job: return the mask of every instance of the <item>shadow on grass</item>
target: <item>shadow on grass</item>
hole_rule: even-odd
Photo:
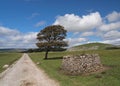
[[[50,57],[52,58],[43,59],[46,60],[60,60],[64,58],[62,57]]]

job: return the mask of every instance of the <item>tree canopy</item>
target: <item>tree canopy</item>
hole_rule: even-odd
[[[36,43],[37,46],[42,49],[46,51],[45,59],[47,59],[47,56],[48,52],[52,50],[53,49],[58,49],[58,50],[62,48],[67,46],[68,45],[67,42],[64,41],[64,40],[66,36],[67,31],[65,30],[63,26],[59,25],[50,25],[52,26],[48,26],[46,27],[37,34],[38,43]]]

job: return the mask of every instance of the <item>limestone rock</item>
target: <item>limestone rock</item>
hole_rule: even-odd
[[[99,55],[97,54],[84,54],[82,55],[68,55],[63,57],[63,59],[61,69],[66,73],[73,75],[83,74],[88,73],[95,72],[101,69],[102,67],[102,66]]]
[[[39,62],[35,63],[38,65],[41,63]]]
[[[2,67],[5,69],[9,67],[9,66],[10,65],[6,64]]]

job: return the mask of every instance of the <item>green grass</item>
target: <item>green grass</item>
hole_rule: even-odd
[[[18,59],[19,59],[19,56],[20,58],[22,54],[20,53],[0,53],[0,72],[1,72],[5,69],[1,68],[6,64],[10,65],[15,61]]]
[[[33,53],[29,54],[32,59],[35,63],[38,62],[42,63],[38,65],[40,67],[45,70],[46,73],[52,78],[56,80],[60,83],[61,86],[120,86],[120,50],[100,50],[96,51],[85,51],[85,53],[98,53],[101,57],[102,63],[107,66],[108,66],[112,67],[104,73],[94,74],[87,76],[80,75],[78,76],[70,76],[62,74],[59,70],[61,65],[62,59],[58,59],[60,58],[65,55],[72,54],[78,54],[83,53],[82,51],[70,52],[50,52],[49,55],[49,59],[50,57],[51,59],[45,60],[43,60],[44,56],[44,53]],[[101,76],[101,78],[96,78],[97,76]],[[52,58],[58,58],[56,59],[52,59]]]
[[[94,47],[99,47],[95,50],[104,50],[108,47],[114,46],[110,44],[98,43],[87,43],[89,44],[85,44],[76,46],[73,47],[75,51],[76,50],[83,49],[83,51],[85,47],[86,48],[88,49]],[[89,50],[93,50],[95,49],[91,49]]]

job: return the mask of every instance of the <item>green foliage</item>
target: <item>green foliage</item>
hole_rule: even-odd
[[[83,53],[98,53],[100,55],[102,63],[103,63],[103,65],[110,67],[110,69],[104,72],[96,74],[94,74],[87,76],[71,76],[62,74],[59,70],[60,70],[61,63],[62,61],[62,57],[66,55],[73,54],[79,54],[84,52],[80,51],[64,52],[50,52],[49,55],[49,59],[47,60],[43,60],[42,58],[44,55],[43,51],[42,53],[31,53],[30,56],[35,63],[37,62],[41,62],[40,63],[38,66],[45,70],[45,71],[51,78],[55,79],[60,82],[60,85],[63,86],[119,86],[120,84],[120,54],[120,50],[89,50],[91,51],[86,51]]]
[[[5,69],[1,68],[6,64],[11,65],[13,62],[17,60],[21,57],[21,53],[0,53],[0,72],[1,72]]]
[[[47,53],[52,50],[55,49],[59,50],[61,48],[67,46],[67,42],[63,41],[64,38],[65,40],[66,34],[67,31],[63,28],[65,27],[58,25],[51,25],[53,26],[49,26],[40,31],[37,35],[37,38],[39,42],[35,44],[39,47],[39,48],[45,51],[46,51],[46,55],[45,58],[47,58]]]

